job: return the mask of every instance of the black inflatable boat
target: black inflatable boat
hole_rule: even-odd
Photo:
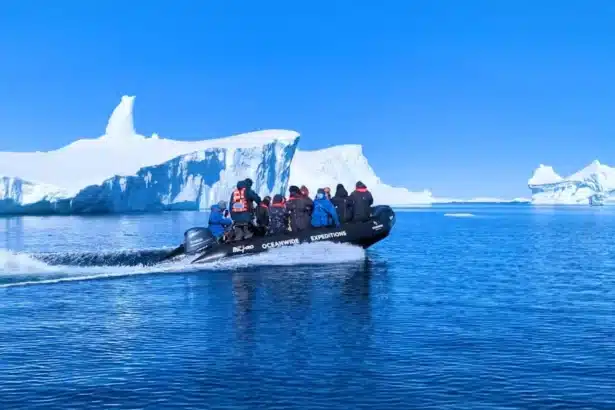
[[[184,235],[184,243],[169,253],[164,259],[166,260],[181,256],[195,257],[191,263],[202,263],[230,257],[264,252],[274,248],[297,245],[305,243],[326,241],[340,243],[348,243],[366,248],[387,237],[395,223],[395,214],[391,207],[384,205],[372,207],[371,218],[365,222],[355,222],[344,224],[340,227],[320,228],[314,228],[301,232],[267,236],[254,236],[249,239],[227,243],[219,243],[206,227],[197,227],[187,230]]]

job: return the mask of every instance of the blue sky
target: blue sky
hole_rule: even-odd
[[[135,122],[138,132],[185,140],[211,138],[263,128],[290,128],[302,133],[301,149],[313,149],[345,143],[361,143],[373,168],[385,182],[415,189],[429,188],[438,196],[529,196],[525,183],[538,163],[552,164],[561,174],[569,174],[596,159],[615,166],[615,1],[493,1],[489,0],[359,1],[179,1],[175,2],[115,1],[43,1],[19,0],[0,5],[0,150],[22,151],[55,149],[81,137],[96,137],[102,134],[109,114],[123,94],[136,95]]]

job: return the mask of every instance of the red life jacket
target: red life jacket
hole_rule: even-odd
[[[363,192],[367,192],[367,188],[356,188],[355,190],[358,192],[365,193]]]
[[[235,213],[248,212],[249,210],[248,203],[245,197],[245,187],[240,189],[235,189],[233,192],[233,202],[231,205],[231,212]]]
[[[276,203],[272,203],[271,206],[277,208],[281,208],[285,207],[285,203],[284,199],[280,202]]]
[[[265,203],[261,202],[260,205],[260,207],[266,208],[267,209],[268,207]]]

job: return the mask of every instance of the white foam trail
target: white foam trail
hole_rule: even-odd
[[[0,274],[7,274],[11,275],[20,274],[28,274],[46,272],[53,272],[55,268],[26,254],[17,253],[4,249],[0,249],[0,265],[2,268]]]
[[[328,242],[321,242],[274,249],[263,253],[202,264],[191,264],[189,259],[182,259],[149,266],[91,266],[66,265],[49,265],[26,254],[15,253],[5,250],[0,250],[0,276],[30,275],[35,274],[39,275],[39,279],[0,284],[0,288],[57,283],[75,281],[104,279],[157,273],[190,272],[212,270],[230,270],[256,266],[282,266],[320,264],[334,264],[357,261],[364,259],[365,253],[364,249],[346,244],[336,244]],[[52,275],[63,275],[60,277],[44,278]]]
[[[444,216],[447,217],[475,217],[475,215],[471,213],[445,213]]]

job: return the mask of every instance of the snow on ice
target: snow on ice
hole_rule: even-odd
[[[343,145],[314,151],[297,151],[291,165],[290,181],[289,185],[306,185],[311,193],[315,194],[317,189],[321,187],[330,187],[333,195],[338,183],[342,183],[349,193],[353,190],[357,181],[361,180],[373,194],[375,204],[386,204],[394,206],[401,206],[411,204],[431,204],[433,200],[431,191],[411,192],[404,188],[390,186],[383,183],[376,175],[363,154],[361,145]]]

